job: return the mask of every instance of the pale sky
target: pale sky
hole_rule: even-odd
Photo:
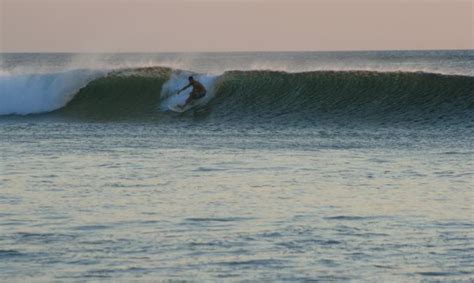
[[[474,49],[474,0],[274,0],[80,0],[0,0],[0,52],[158,52],[243,51],[300,51],[345,50],[451,49]]]

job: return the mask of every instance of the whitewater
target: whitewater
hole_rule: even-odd
[[[235,53],[0,54],[0,281],[50,282],[55,281],[360,281],[368,282],[473,281],[474,275],[473,139],[474,135],[474,50],[456,51],[278,52]],[[169,112],[167,105],[182,103],[190,91],[175,95],[191,74],[209,90],[202,108],[182,113]]]

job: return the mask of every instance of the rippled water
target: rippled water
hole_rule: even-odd
[[[474,279],[473,164],[472,132],[429,129],[357,128],[314,126],[299,129],[245,125],[234,127],[188,118],[177,118],[175,123],[166,124],[140,123],[92,123],[24,117],[0,120],[0,280],[100,279],[123,280],[140,279],[227,280],[357,280],[370,281],[469,280]]]

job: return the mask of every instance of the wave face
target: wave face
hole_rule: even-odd
[[[339,123],[351,121],[371,121],[379,123],[422,123],[447,122],[472,126],[474,107],[474,77],[421,73],[350,71],[319,71],[299,73],[291,73],[271,71],[230,71],[218,76],[211,75],[193,74],[209,89],[206,116],[224,121],[251,122],[260,120],[297,125],[304,122],[315,123],[329,120]],[[186,97],[186,93],[180,96],[174,95],[179,88],[186,84],[186,79],[190,72],[159,67],[118,70],[105,75],[97,72],[66,74],[61,74],[67,78],[72,75],[76,80],[69,85],[69,79],[53,79],[51,74],[36,78],[18,78],[17,85],[27,89],[28,85],[39,86],[19,98],[7,95],[13,102],[2,106],[0,114],[23,114],[43,112],[61,108],[53,113],[80,118],[125,119],[131,118],[138,119],[163,119],[175,116],[165,110],[169,103],[181,103]],[[71,91],[87,82],[86,86],[74,92]],[[62,82],[58,85],[65,87],[55,88],[55,82]],[[35,96],[33,92],[39,89],[41,94]],[[193,115],[192,111],[181,116]],[[22,99],[28,103],[21,104]],[[49,90],[52,94],[46,95]]]
[[[438,120],[448,120],[467,121],[472,120],[474,107],[474,77],[453,76],[421,73],[388,73],[351,71],[339,72],[324,71],[301,73],[289,73],[264,71],[238,72],[226,73],[218,88],[216,98],[213,102],[221,115],[237,115],[245,117],[254,117],[256,112],[261,117],[271,117],[280,116],[289,118],[295,115],[302,119],[313,121],[319,121],[323,119],[339,120],[343,122],[349,119],[371,120],[381,122],[418,122]]]
[[[89,83],[86,87],[82,88],[66,106],[56,112],[63,115],[72,116],[80,118],[101,118],[106,119],[139,118],[157,114],[160,97],[160,91],[163,84],[168,80],[172,73],[170,68],[140,68],[113,72]]]

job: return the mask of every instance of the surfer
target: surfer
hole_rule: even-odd
[[[187,99],[184,105],[181,105],[178,107],[183,108],[194,100],[200,99],[206,95],[206,91],[205,87],[191,76],[188,77],[189,83],[189,84],[184,87],[180,90],[179,90],[177,94],[178,94],[182,91],[192,86],[193,88],[191,93]]]

